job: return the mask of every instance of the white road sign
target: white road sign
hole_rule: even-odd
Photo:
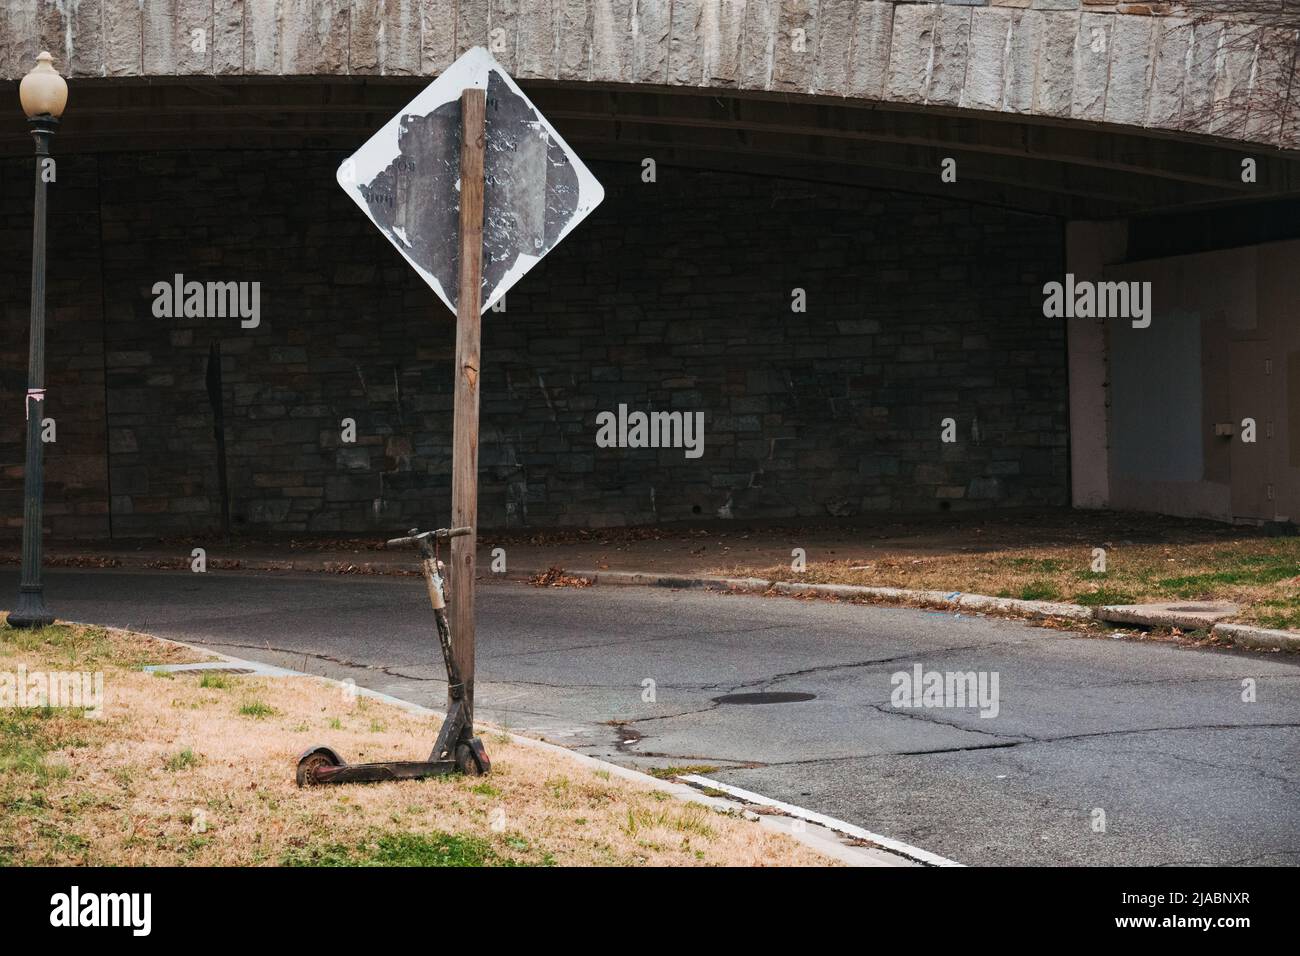
[[[486,123],[482,291],[480,312],[489,308],[602,201],[605,192],[593,175],[485,48],[472,48],[460,57],[339,167],[337,181],[454,313],[457,299],[459,208],[460,94],[465,88],[486,90]]]

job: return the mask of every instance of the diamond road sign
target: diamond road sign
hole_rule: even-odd
[[[487,50],[477,47],[467,51],[339,167],[337,181],[454,313],[457,301],[461,118],[460,95],[467,88],[486,90],[486,122],[482,283],[480,312],[490,307],[603,200],[604,192],[598,181]]]

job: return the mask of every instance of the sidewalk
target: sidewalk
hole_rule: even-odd
[[[1260,538],[1260,531],[1208,522],[1155,516],[1061,510],[932,515],[827,521],[703,522],[699,524],[590,530],[538,529],[484,530],[479,534],[479,568],[486,569],[493,548],[505,548],[508,576],[531,575],[552,567],[600,571],[630,571],[689,576],[731,573],[739,568],[789,566],[793,548],[804,548],[809,565],[831,561],[853,565],[884,559],[922,559],[1041,547],[1090,547],[1117,544],[1196,544]],[[380,536],[401,534],[402,529],[386,529],[366,538],[236,537],[227,546],[218,534],[183,539],[46,542],[45,564],[50,567],[188,568],[193,547],[205,548],[209,568],[350,573],[403,573],[415,570],[411,552],[384,550]],[[20,552],[19,541],[0,540],[0,563],[17,563]]]

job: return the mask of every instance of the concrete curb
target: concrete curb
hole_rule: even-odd
[[[545,752],[627,781],[639,783],[669,794],[679,800],[700,804],[721,813],[738,814],[769,831],[787,836],[829,858],[854,867],[890,867],[924,865],[925,851],[903,853],[876,846],[866,847],[844,843],[843,834],[853,835],[854,825],[798,808],[799,813],[758,814],[747,808],[746,801],[711,796],[690,785],[665,780],[545,741],[517,734],[489,724],[475,721],[482,729],[508,737],[515,744]],[[248,676],[307,678],[342,689],[344,681],[227,655],[208,648],[153,635],[147,635],[155,640],[218,658],[217,665],[251,671]],[[390,695],[354,684],[350,688],[358,695],[382,702],[414,715],[443,719],[445,713]],[[211,669],[213,664],[169,665],[168,670],[187,671]],[[786,806],[763,797],[766,806]],[[799,819],[804,825],[795,828],[790,821]],[[110,631],[133,633],[121,628],[105,628]],[[84,626],[99,626],[85,622],[67,621]]]
[[[1106,605],[1096,608],[1094,614],[1096,619],[1114,623],[1175,627],[1187,630],[1211,630],[1215,624],[1222,622],[1239,614],[1241,609],[1236,605],[1226,602],[1156,602],[1144,605]]]
[[[1092,609],[1084,606],[1058,602],[1024,600],[954,592],[883,587],[773,581],[757,578],[734,578],[703,576],[687,577],[646,572],[566,571],[567,575],[588,580],[593,584],[654,586],[674,588],[724,588],[730,590],[773,592],[786,595],[817,594],[848,599],[863,598],[888,601],[917,603],[926,606],[967,609],[977,611],[1001,611],[1039,619],[1058,618],[1084,621],[1093,620]]]
[[[665,587],[679,589],[700,589],[715,588],[752,593],[775,593],[791,596],[810,594],[852,599],[865,599],[946,609],[1005,613],[1032,619],[1064,619],[1078,622],[1113,621],[1151,627],[1195,626],[1179,620],[1171,620],[1169,614],[1155,606],[1149,615],[1126,608],[1124,617],[1112,616],[1113,607],[1095,608],[1070,603],[1003,598],[984,595],[901,588],[770,581],[764,579],[669,575],[650,572],[565,570],[567,576],[586,580],[592,584]],[[1210,631],[1214,638],[1249,648],[1300,651],[1300,632],[1267,629],[1243,624],[1215,623]],[[527,580],[539,572],[520,571],[498,577],[513,580]]]
[[[1263,628],[1240,624],[1218,623],[1212,629],[1212,636],[1243,646],[1262,649],[1275,649],[1289,651],[1300,651],[1300,633],[1280,630]]]
[[[830,828],[850,838],[870,842],[925,865],[943,867],[962,867],[960,863],[922,849],[809,810],[764,796],[753,792],[694,774],[688,774],[676,778],[698,786],[722,791],[750,803],[771,808],[796,819]]]

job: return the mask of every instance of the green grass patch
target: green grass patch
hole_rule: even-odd
[[[251,700],[242,704],[238,711],[240,715],[252,717],[256,719],[260,719],[276,715],[278,712],[269,705],[261,701],[255,700]]]
[[[1049,558],[1044,559],[1028,557],[1013,557],[1000,559],[995,563],[1000,566],[1020,570],[1031,571],[1037,573],[1050,574],[1066,570],[1066,563],[1063,559]]]
[[[4,844],[12,834],[11,826],[20,818],[45,819],[52,809],[51,804],[44,792],[45,786],[68,777],[70,770],[66,765],[49,761],[49,754],[64,747],[84,744],[69,726],[69,715],[74,722],[81,719],[78,715],[46,707],[36,708],[0,708],[0,844]]]
[[[1158,579],[1155,585],[1161,590],[1171,591],[1179,597],[1190,598],[1205,594],[1211,594],[1218,588],[1229,586],[1252,586],[1273,584],[1300,574],[1300,569],[1293,560],[1269,555],[1256,555],[1237,559],[1237,566],[1209,572]]]
[[[56,624],[41,628],[10,628],[7,624],[0,631],[0,638],[7,644],[19,650],[39,655],[52,662],[61,661],[71,665],[101,662],[122,663],[115,659],[114,647],[105,629],[96,627],[76,628],[68,625]]]
[[[38,786],[67,775],[68,771],[64,766],[47,764],[45,758],[49,752],[84,743],[78,737],[59,730],[61,726],[54,723],[55,716],[69,717],[69,712],[46,707],[0,709],[0,778],[14,774],[33,778]]]
[[[7,775],[13,773],[34,776],[38,784],[45,784],[51,776],[51,768],[44,763],[47,749],[39,743],[21,739],[5,740],[0,747],[0,775]]]
[[[1106,605],[1129,604],[1135,602],[1135,596],[1130,592],[1117,589],[1102,588],[1094,591],[1085,591],[1074,594],[1072,598],[1073,602],[1081,605],[1094,607]]]
[[[653,809],[647,808],[629,808],[626,822],[622,829],[630,835],[635,836],[644,830],[657,829],[675,830],[684,834],[693,834],[705,837],[712,837],[716,831],[707,823],[710,811],[693,804],[685,804],[678,808]]]
[[[68,831],[65,823],[43,823],[39,825],[38,830],[42,844],[47,851],[53,854],[64,855],[84,855],[90,848],[90,841],[79,834]]]
[[[1021,589],[1019,597],[1023,600],[1058,600],[1062,594],[1053,582],[1040,580],[1032,582]]]
[[[388,834],[357,845],[332,844],[296,849],[286,854],[280,862],[287,866],[354,867],[472,867],[512,865],[511,861],[500,856],[485,839],[434,831],[430,834]]]
[[[198,766],[201,762],[201,758],[194,754],[191,748],[187,747],[176,754],[169,756],[164,763],[165,769],[171,772],[176,772]]]
[[[1287,597],[1263,601],[1258,604],[1255,616],[1259,623],[1266,627],[1288,630],[1293,629],[1300,629],[1300,594]]]
[[[230,679],[227,675],[211,672],[204,672],[198,685],[202,688],[211,689],[228,689],[233,685]]]

